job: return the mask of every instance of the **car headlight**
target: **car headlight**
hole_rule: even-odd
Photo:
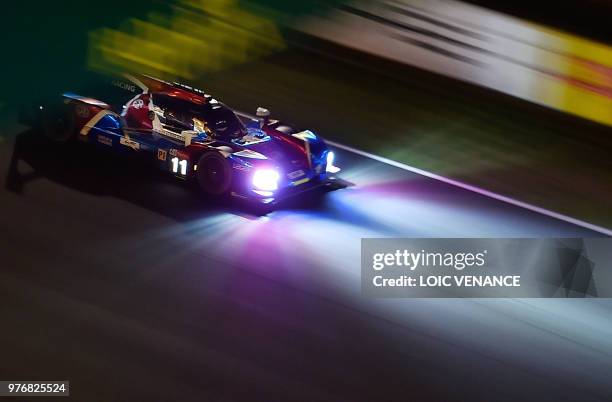
[[[255,171],[252,181],[253,186],[257,189],[265,191],[274,191],[278,189],[278,182],[280,177],[279,173],[275,170],[269,169],[260,169]]]
[[[339,167],[334,166],[335,154],[334,152],[330,151],[329,150],[326,156],[326,172],[332,173],[336,173],[340,171]]]

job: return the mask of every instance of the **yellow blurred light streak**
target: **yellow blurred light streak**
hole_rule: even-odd
[[[270,19],[247,11],[241,8],[238,1],[231,0],[201,1],[184,0],[172,8],[172,12],[167,15],[152,12],[144,19],[133,18],[126,21],[117,29],[104,28],[90,33],[89,57],[88,64],[92,69],[114,72],[122,71],[151,74],[165,78],[182,78],[195,79],[201,74],[217,71],[261,57],[284,48],[284,41],[275,23]]]

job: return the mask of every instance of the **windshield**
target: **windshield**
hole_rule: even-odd
[[[232,139],[241,137],[246,134],[246,129],[242,123],[232,110],[225,106],[220,104],[211,105],[210,110],[207,117],[204,117],[207,122],[210,129],[218,135],[231,138]]]
[[[216,138],[228,141],[232,139],[239,138],[246,134],[246,128],[230,108],[218,102],[211,102],[206,104],[200,105],[181,99],[174,98],[163,94],[155,94],[153,98],[155,106],[161,110],[162,114],[160,117],[161,122],[169,129],[174,129],[179,131],[186,130],[194,130],[204,132]]]

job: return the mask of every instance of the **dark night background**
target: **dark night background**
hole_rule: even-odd
[[[17,99],[21,101],[44,95],[54,94],[81,77],[87,54],[88,32],[101,27],[118,27],[126,18],[143,16],[152,10],[163,11],[171,7],[172,1],[155,0],[151,1],[136,0],[130,1],[109,0],[102,3],[78,1],[33,1],[10,2],[3,5],[0,29],[0,43],[2,47],[2,62],[3,92],[0,98],[4,102]],[[612,40],[612,25],[609,21],[612,5],[607,0],[589,0],[585,1],[569,0],[553,2],[470,0],[473,3],[577,33],[605,42]],[[266,5],[279,12],[281,17],[287,14],[298,14],[315,10],[340,2],[340,0],[288,2],[277,0],[253,0],[245,2],[249,6]]]
[[[612,337],[609,300],[511,299],[367,299],[361,295],[358,262],[361,237],[598,237],[602,233],[502,202],[335,147],[349,188],[289,203],[267,216],[257,216],[232,205],[205,202],[188,190],[138,165],[77,148],[82,143],[55,147],[41,141],[39,133],[15,123],[18,108],[87,84],[88,33],[102,27],[119,28],[128,18],[172,11],[171,1],[104,1],[8,2],[1,8],[0,177],[4,178],[0,203],[0,379],[69,379],[75,400],[348,401],[611,401]],[[612,137],[608,127],[418,69],[368,57],[283,30],[290,44],[283,51],[202,78],[206,89],[239,110],[253,111],[258,105],[337,142],[378,152],[387,140],[399,144],[388,157],[406,157],[402,162],[451,174],[464,161],[490,158],[508,165],[469,172],[461,179],[532,203],[610,225],[610,186]],[[612,6],[605,0],[543,2],[471,0],[480,5],[610,43]],[[278,20],[320,10],[341,1],[244,0],[243,5],[254,10],[270,6]],[[533,149],[534,160],[520,159]]]

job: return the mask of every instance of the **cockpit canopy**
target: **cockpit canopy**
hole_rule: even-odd
[[[200,104],[176,97],[171,94],[165,93],[152,93],[153,99],[154,111],[158,116],[162,124],[168,129],[179,132],[186,130],[192,130],[203,133],[220,140],[229,141],[246,135],[247,131],[244,125],[231,109],[219,102],[213,100]]]

